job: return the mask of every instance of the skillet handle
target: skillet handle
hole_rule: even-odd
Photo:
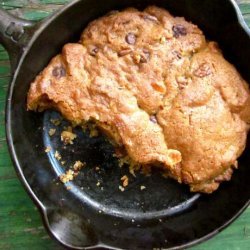
[[[10,61],[12,73],[14,72],[17,65],[19,59],[23,52],[25,47],[32,36],[35,30],[35,22],[30,21],[15,17],[10,14],[6,11],[0,8],[0,42],[5,48],[8,52],[10,57]]]

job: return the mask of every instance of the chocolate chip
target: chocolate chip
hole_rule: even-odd
[[[118,52],[118,56],[122,57],[123,56],[130,54],[132,52],[131,49],[124,49]]]
[[[134,45],[136,42],[136,37],[134,33],[128,33],[125,38],[125,41],[129,44]]]
[[[52,75],[57,78],[65,77],[66,76],[66,72],[65,68],[61,66],[58,66],[54,68],[52,72]]]
[[[155,115],[151,115],[153,116],[150,116],[150,121],[154,123],[157,123],[157,119]]]
[[[183,36],[187,35],[187,29],[182,25],[174,25],[172,28],[172,29],[174,33],[174,37],[177,38],[181,36]]]
[[[96,56],[97,52],[98,54],[99,49],[97,47],[93,47],[90,51],[91,52],[89,52],[91,56]]]
[[[154,22],[158,22],[158,21],[157,17],[150,15],[145,15],[142,17],[146,20],[153,21]]]

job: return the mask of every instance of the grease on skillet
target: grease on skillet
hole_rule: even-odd
[[[153,6],[146,9],[142,12],[132,8],[110,14],[94,21],[85,29],[78,44],[65,44],[61,54],[56,56],[33,82],[28,94],[28,110],[40,111],[54,108],[75,125],[80,126],[89,121],[94,122],[103,133],[107,135],[119,151],[126,152],[135,166],[142,165],[144,170],[150,167],[160,167],[180,183],[190,184],[190,191],[209,193],[215,191],[223,181],[230,180],[234,168],[237,168],[237,159],[245,148],[249,116],[249,91],[246,83],[233,66],[225,60],[217,44],[206,40],[201,30],[194,24],[186,22],[184,18],[174,17],[167,11]]]

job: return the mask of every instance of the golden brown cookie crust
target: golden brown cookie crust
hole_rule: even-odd
[[[245,148],[249,117],[249,92],[248,87],[235,68],[225,60],[216,43],[206,41],[202,31],[195,25],[180,17],[174,17],[166,10],[152,6],[147,8],[142,12],[132,8],[119,12],[113,12],[90,23],[84,31],[78,44],[69,44],[65,45],[61,54],[55,57],[31,85],[28,95],[28,109],[41,111],[50,108],[54,108],[58,110],[68,119],[77,125],[90,120],[94,122],[119,145],[124,145],[129,155],[133,160],[142,164],[154,164],[162,166],[169,170],[171,176],[179,181],[190,185],[191,191],[210,193],[217,189],[220,183],[231,178],[233,166]]]

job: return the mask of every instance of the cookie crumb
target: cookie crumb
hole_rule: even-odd
[[[65,145],[69,144],[73,144],[74,139],[78,136],[72,132],[72,127],[70,126],[66,129],[68,130],[64,130],[61,134],[61,141],[63,141]]]
[[[73,180],[74,176],[74,171],[72,170],[67,170],[65,174],[61,174],[59,177],[61,181],[61,182],[66,183]]]
[[[146,187],[142,185],[140,188],[142,190],[146,189]]]
[[[73,166],[73,169],[76,171],[78,171],[82,169],[82,168],[87,164],[80,161],[76,161]]]
[[[56,150],[54,155],[55,157],[58,161],[61,160],[62,157],[61,157],[60,153]]]
[[[95,129],[96,130],[91,130],[90,133],[90,137],[97,137],[99,134],[97,130]]]
[[[119,186],[120,191],[123,192],[124,192],[125,189],[123,188],[125,187]]]
[[[123,183],[122,182],[123,187],[127,187],[129,182],[129,180],[127,176],[128,175],[124,175],[121,179],[121,180]]]
[[[50,121],[53,125],[58,126],[61,124],[61,120],[59,119],[50,119]]]
[[[51,151],[51,147],[49,146],[48,145],[45,149],[46,154],[47,153]]]
[[[49,129],[49,136],[53,136],[55,134],[56,130],[57,129],[51,129],[53,128]]]
[[[100,182],[98,181],[96,184],[96,186],[100,187],[98,186],[100,186]]]
[[[97,129],[95,124],[88,124],[89,132],[90,132],[90,136],[91,138],[96,137],[100,134],[99,133]]]

